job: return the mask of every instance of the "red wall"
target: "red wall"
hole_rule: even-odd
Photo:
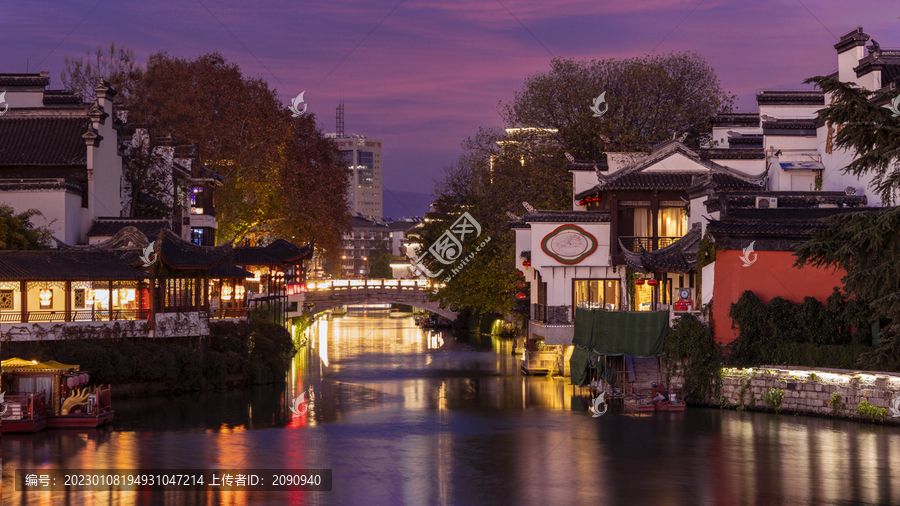
[[[746,268],[741,258],[743,251],[716,251],[716,260],[714,267],[713,309],[712,313],[716,342],[729,343],[737,338],[737,329],[732,329],[732,319],[728,316],[730,305],[738,300],[744,291],[749,290],[755,293],[763,302],[767,302],[776,296],[780,296],[792,302],[799,303],[807,296],[812,296],[823,302],[831,295],[835,286],[843,287],[841,279],[844,275],[843,270],[821,269],[807,266],[800,269],[793,267],[796,258],[792,252],[770,251],[758,251],[756,261]]]

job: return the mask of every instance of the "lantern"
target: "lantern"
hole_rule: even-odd
[[[523,262],[523,265],[527,267],[527,266],[531,266],[532,264],[530,260],[527,260]]]
[[[306,293],[308,289],[306,284],[305,283],[301,283],[300,285],[299,283],[299,290],[298,288],[299,293]]]
[[[237,285],[234,290],[235,299],[243,299],[244,297],[245,291],[245,287],[242,285]]]
[[[645,281],[644,279],[637,279],[636,281],[635,279],[635,284],[638,285],[643,285]]]
[[[515,286],[520,289],[525,288],[526,284],[524,281],[518,281]]]
[[[658,280],[654,279],[651,279],[647,281],[647,284],[651,286],[655,286],[658,284]]]
[[[525,293],[521,292],[515,294],[515,298],[520,300],[528,297]]]
[[[517,271],[517,275],[519,276],[523,276],[526,274],[522,271]]]
[[[221,293],[222,291],[221,296],[222,300],[227,301],[231,300],[232,292],[232,287],[228,285],[224,285],[222,288]]]
[[[41,289],[39,294],[40,302],[40,308],[49,308],[52,304],[52,289]]]

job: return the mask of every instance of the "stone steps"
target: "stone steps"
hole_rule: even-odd
[[[660,370],[657,358],[634,358],[633,362],[635,377],[634,387],[638,389],[642,389],[651,388],[653,383],[657,382],[661,384],[664,382],[664,378]]]

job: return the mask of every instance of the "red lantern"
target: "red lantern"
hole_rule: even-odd
[[[516,283],[516,288],[517,288],[521,289],[526,287],[526,283],[524,281],[520,281]]]
[[[515,294],[515,298],[520,300],[529,297],[524,293],[520,292]]]
[[[531,266],[532,264],[530,260],[527,260],[523,262],[524,267],[525,266]]]
[[[635,279],[635,284],[638,285],[643,285],[645,281],[644,279],[637,279],[636,281]]]
[[[658,280],[654,279],[651,279],[647,281],[647,284],[651,286],[655,286],[658,284]]]
[[[303,293],[307,292],[307,286],[305,283],[301,283],[299,286],[299,293]]]
[[[525,276],[525,273],[522,271],[517,271],[517,275],[520,276]]]

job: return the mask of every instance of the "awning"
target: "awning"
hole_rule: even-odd
[[[65,364],[55,361],[50,361],[37,363],[30,361],[17,358],[11,358],[0,363],[0,368],[4,372],[20,371],[21,372],[49,372],[54,371],[63,372],[71,370],[78,371],[81,367],[78,365],[71,365]]]
[[[573,343],[580,347],[584,347],[599,354],[616,356],[625,354],[641,358],[661,356],[664,352],[664,338],[669,319],[669,311],[641,312],[620,312],[597,310],[576,309],[575,316]],[[583,346],[586,341],[588,328],[590,328],[590,346]]]
[[[824,164],[820,162],[810,161],[806,161],[802,162],[784,162],[780,163],[782,170],[824,170]]]

